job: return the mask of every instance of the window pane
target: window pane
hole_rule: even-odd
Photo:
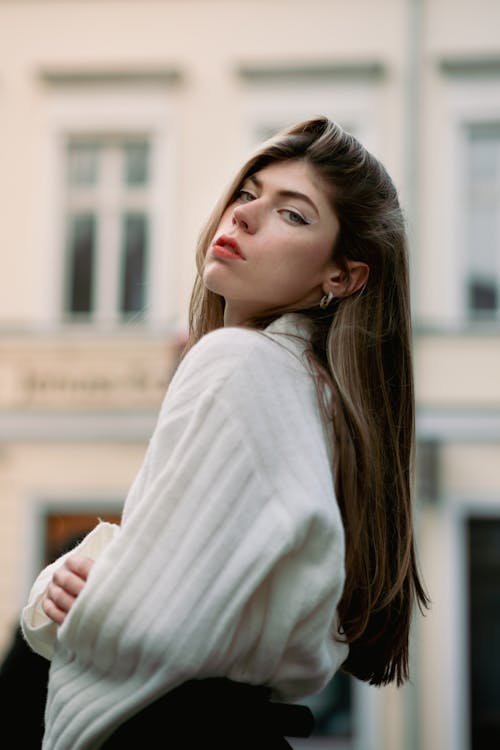
[[[127,185],[143,185],[147,183],[149,179],[149,143],[145,141],[137,141],[133,142],[125,143],[124,148],[124,159],[125,171],[124,180]]]
[[[471,128],[469,138],[470,169],[474,178],[487,181],[495,181],[496,171],[496,154],[498,146],[498,139],[500,135],[500,126],[493,125],[479,125]]]
[[[499,231],[500,217],[500,126],[493,125],[470,128],[468,141],[467,186],[468,213],[467,224],[468,268],[466,287],[469,312],[474,316],[495,318],[499,307],[498,280],[500,241]]]
[[[471,312],[478,313],[494,313],[498,307],[498,295],[497,286],[494,281],[480,278],[470,278],[468,284],[468,291],[469,305]]]
[[[122,264],[122,290],[121,313],[135,313],[140,312],[145,309],[146,292],[145,284],[147,259],[147,217],[143,214],[126,214],[124,218],[124,235]]]
[[[99,151],[99,144],[96,142],[85,141],[81,142],[73,141],[68,144],[68,181],[71,186],[85,186],[94,185],[97,181],[98,173]]]
[[[69,313],[90,313],[92,309],[92,300],[95,252],[95,217],[89,214],[72,216],[70,221],[68,260],[68,278],[69,282],[68,309]]]

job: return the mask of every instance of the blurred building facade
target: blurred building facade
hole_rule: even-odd
[[[280,127],[315,114],[326,113],[356,135],[387,165],[399,188],[408,217],[411,245],[418,413],[418,470],[416,515],[421,566],[434,606],[414,632],[412,684],[398,690],[345,685],[318,699],[324,735],[304,744],[358,750],[478,750],[498,746],[500,731],[500,341],[500,4],[495,0],[151,0],[0,1],[0,519],[0,649],[6,649],[32,578],[56,544],[94,524],[97,516],[115,518],[142,459],[166,385],[175,367],[185,329],[197,234],[225,184],[256,142]]]

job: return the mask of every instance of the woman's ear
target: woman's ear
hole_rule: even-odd
[[[365,262],[346,260],[346,269],[342,269],[337,266],[326,282],[323,286],[325,293],[331,292],[335,298],[341,298],[349,296],[361,289],[367,282],[369,275],[369,267]]]

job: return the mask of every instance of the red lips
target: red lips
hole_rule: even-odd
[[[238,244],[235,239],[227,235],[222,235],[212,244],[212,253],[221,257],[246,259],[245,258]]]

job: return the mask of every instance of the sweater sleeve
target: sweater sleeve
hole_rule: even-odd
[[[58,633],[57,646],[59,658],[52,675],[47,717],[51,748],[68,747],[78,708],[81,723],[95,708],[92,695],[99,701],[99,718],[80,733],[83,748],[86,734],[104,727],[109,713],[126,715],[189,678],[228,674],[233,664],[252,651],[262,634],[257,626],[241,635],[242,616],[250,616],[249,603],[280,561],[301,545],[313,520],[306,503],[294,503],[303,510],[288,513],[278,477],[283,463],[278,432],[286,442],[290,421],[278,418],[279,427],[267,422],[286,405],[286,379],[298,372],[296,363],[274,343],[255,333],[225,331],[207,336],[183,362],[170,386],[148,451],[140,493],[128,496],[121,529],[97,560],[83,590]],[[279,391],[264,384],[254,366],[260,362],[266,372],[276,355],[285,376]],[[83,712],[78,693],[70,685],[76,674],[87,687],[87,704]],[[286,647],[285,631],[278,633],[279,651]],[[301,493],[300,482],[294,493]]]
[[[40,655],[50,660],[53,655],[55,642],[57,635],[57,626],[44,612],[41,605],[44,594],[55,570],[61,565],[68,556],[77,552],[95,560],[119,530],[117,525],[101,521],[74,549],[67,552],[45,568],[37,577],[31,589],[28,601],[21,614],[21,628],[24,637],[32,649]]]

